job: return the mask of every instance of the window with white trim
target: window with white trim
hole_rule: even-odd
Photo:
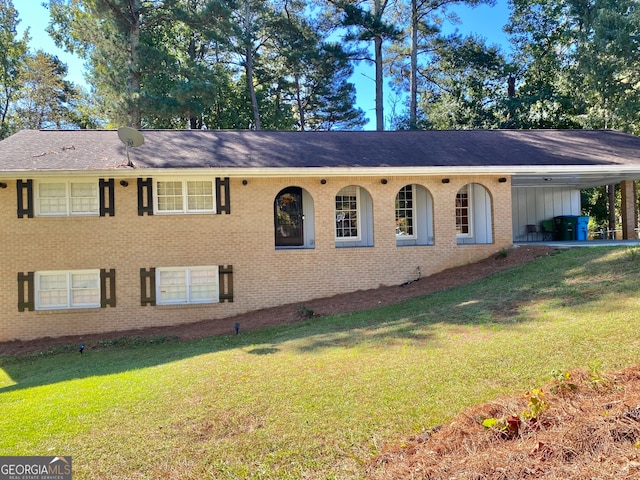
[[[36,272],[35,277],[36,310],[79,308],[97,308],[101,306],[100,291],[100,270],[73,270],[71,271],[50,271]]]
[[[471,226],[471,198],[469,194],[468,185],[464,185],[458,192],[456,196],[455,212],[456,216],[456,234],[459,236],[470,236],[472,231]]]
[[[154,207],[155,213],[215,213],[215,200],[213,180],[184,180],[155,181],[154,198]]]
[[[80,181],[68,182],[38,182],[36,186],[36,214],[39,216],[54,216],[99,215],[99,194],[97,182],[84,182]]]
[[[360,207],[359,203],[360,191],[359,187],[355,186],[350,186],[344,188],[339,191],[335,198],[336,231],[335,229],[336,240],[356,240],[360,238]]]
[[[406,185],[400,189],[396,197],[395,205],[396,211],[396,236],[406,238],[415,238],[416,234],[415,229],[415,220],[416,218],[415,209],[414,190],[413,185]]]
[[[172,267],[156,268],[156,301],[158,305],[182,304],[219,303],[219,277],[218,266],[198,266],[196,267]]]

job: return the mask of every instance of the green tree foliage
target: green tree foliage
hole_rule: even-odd
[[[567,17],[566,3],[555,0],[512,0],[512,10],[509,23],[506,28],[516,51],[514,62],[516,66],[514,80],[517,88],[511,100],[511,120],[509,126],[515,128],[577,128],[579,125],[576,118],[583,107],[571,85],[574,65],[570,58],[575,47],[571,33],[572,28],[566,23]]]
[[[275,129],[357,127],[365,123],[361,112],[355,108],[355,88],[347,81],[353,70],[349,59],[339,47],[326,41],[327,34],[312,22],[307,2],[285,0],[140,0],[50,0],[51,20],[49,31],[59,45],[79,54],[87,61],[88,80],[95,90],[95,98],[102,106],[110,126],[126,124],[136,127],[175,128],[264,128]]]
[[[391,21],[392,3],[388,0],[328,0],[335,10],[334,14],[339,17],[341,26],[348,30],[344,38],[347,42],[354,42],[358,45],[363,42],[372,43],[373,57],[367,54],[365,50],[361,49],[358,58],[371,62],[375,65],[375,94],[376,130],[384,130],[384,96],[383,92],[384,76],[383,68],[384,64],[383,47],[384,42],[399,39],[402,31]]]
[[[638,52],[639,48],[640,13],[634,0],[511,0],[512,10],[507,30],[511,37],[515,50],[517,93],[512,101],[513,117],[512,126],[518,128],[611,128],[640,133],[638,114],[640,105]]]
[[[38,50],[36,53],[25,58],[25,62],[18,79],[21,86],[14,107],[15,114],[14,121],[15,127],[21,129],[74,128],[80,127],[95,126],[94,122],[77,108],[81,98],[80,94],[72,84],[65,80],[67,69],[58,59]]]
[[[510,0],[511,14],[507,28],[514,50],[509,57],[480,38],[442,35],[443,21],[457,21],[452,6],[490,4],[495,0],[321,0],[314,3],[304,0],[48,0],[51,13],[50,33],[58,44],[85,58],[92,102],[98,105],[108,126],[132,125],[138,127],[175,128],[225,128],[314,129],[361,128],[365,116],[355,105],[355,91],[351,81],[354,61],[366,60],[376,64],[376,129],[384,129],[384,75],[393,81],[394,95],[407,103],[407,114],[396,126],[404,128],[614,128],[640,133],[639,67],[640,17],[635,0]],[[17,72],[18,53],[5,55],[4,72]],[[10,0],[2,1],[6,31],[16,32],[9,13]],[[15,86],[3,91],[3,102],[15,92]]]
[[[435,42],[431,63],[421,73],[425,88],[421,95],[421,109],[424,114],[422,128],[447,129],[475,129],[498,128],[504,123],[508,115],[504,106],[505,91],[504,84],[508,74],[508,67],[504,58],[496,47],[487,47],[483,40],[473,37],[462,37],[458,35],[453,35]]]
[[[584,85],[586,109],[581,119],[583,125],[590,128],[611,128],[640,133],[640,120],[637,115],[640,110],[640,59],[638,55],[640,48],[640,11],[636,0],[600,0],[584,1],[571,0],[571,11],[574,17],[576,45],[577,81]]]
[[[12,133],[15,129],[9,122],[13,104],[17,97],[20,86],[20,74],[27,51],[28,31],[24,33],[22,38],[18,40],[16,28],[19,22],[17,13],[11,0],[0,0],[0,139],[4,138]]]
[[[159,55],[154,44],[141,44],[141,36],[159,23],[168,23],[173,19],[172,10],[178,0],[153,1],[149,0],[50,0],[49,5],[52,19],[48,30],[58,45],[63,46],[85,58],[89,67],[89,80],[102,96],[113,107],[108,111],[110,123],[115,124],[126,124],[138,128],[142,128],[142,89],[143,75],[145,68],[151,65],[157,66],[155,61]]]
[[[282,71],[280,75],[284,82],[283,86],[286,90],[286,97],[291,101],[299,130],[357,129],[366,123],[363,111],[355,107],[355,87],[348,81],[354,70],[349,57],[340,44],[324,41],[322,30],[303,16],[302,4],[292,11],[286,3],[283,11],[271,26],[272,52],[274,56],[275,64],[280,64]]]
[[[582,214],[590,216],[590,229],[609,229],[609,210],[608,203],[609,199],[608,190],[608,186],[600,186],[581,190],[581,196]],[[620,195],[619,190],[616,193],[616,203],[615,208],[619,209],[620,205]]]
[[[460,22],[456,14],[451,11],[452,7],[462,5],[473,7],[483,4],[493,5],[495,0],[409,0],[396,3],[394,15],[398,25],[402,27],[402,35],[389,48],[389,59],[387,67],[398,93],[404,94],[408,91],[409,98],[408,117],[408,128],[413,129],[418,128],[418,107],[419,99],[425,95],[429,95],[430,82],[425,82],[425,71],[432,70],[432,64],[438,60],[438,51],[447,40],[443,37],[442,30],[443,25],[446,21],[456,25]],[[425,112],[420,112],[423,117]]]

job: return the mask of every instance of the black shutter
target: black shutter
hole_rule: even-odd
[[[138,191],[138,215],[143,216],[146,212],[148,216],[149,215],[153,215],[153,185],[152,178],[143,179],[138,177],[137,181]]]
[[[156,285],[155,268],[146,269],[142,268],[140,270],[140,283],[141,287],[140,291],[141,299],[141,305],[144,306],[148,305],[155,306],[156,304]]]
[[[100,269],[100,279],[101,301],[101,308],[106,308],[107,306],[116,307],[116,273],[115,269],[105,270],[107,269]]]
[[[17,180],[16,184],[17,192],[17,215],[19,219],[26,215],[30,218],[34,218],[33,201],[33,179],[29,179],[25,181],[21,180]]]
[[[219,266],[219,298],[220,302],[226,301],[232,303],[233,301],[233,268],[230,264],[229,266]]]
[[[216,213],[220,214],[223,212],[230,215],[230,198],[229,177],[225,177],[224,179],[216,178]]]
[[[26,310],[31,311],[35,310],[34,277],[34,272],[29,272],[27,273],[18,273],[17,279],[18,281],[18,311],[22,312]]]
[[[104,216],[108,215],[113,216],[115,215],[114,198],[114,178],[107,179],[109,180],[101,179],[99,181],[99,189],[100,211],[100,216]]]

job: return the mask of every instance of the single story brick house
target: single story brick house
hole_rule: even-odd
[[[479,260],[526,239],[526,226],[554,216],[580,215],[580,188],[622,182],[626,205],[633,209],[633,180],[640,179],[640,138],[614,131],[503,131],[305,132],[233,131],[143,131],[144,144],[125,146],[117,131],[74,131],[22,131],[0,142],[0,341],[93,333],[227,318],[243,312],[384,285],[400,284],[451,267]],[[625,213],[626,235],[633,235],[633,211]]]

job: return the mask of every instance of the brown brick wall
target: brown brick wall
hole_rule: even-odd
[[[242,178],[230,179],[231,215],[170,215],[138,216],[136,178],[130,178],[127,188],[115,181],[115,216],[74,218],[17,218],[15,181],[10,181],[0,194],[0,341],[111,331],[225,318],[242,312],[383,285],[399,284],[414,278],[419,266],[423,276],[451,267],[473,262],[511,245],[511,188],[509,182],[499,183],[496,177],[451,177],[450,183],[443,184],[440,177],[386,177],[387,183],[382,185],[380,177],[329,177],[324,185],[320,178],[247,178],[247,185],[242,185]],[[19,312],[17,306],[17,272],[101,268],[116,269],[117,306],[99,309]],[[200,306],[140,306],[140,268],[192,265],[233,265],[234,301]],[[278,250],[274,249],[273,202],[278,192],[288,186],[298,186],[307,190],[314,199],[315,249]],[[358,184],[369,192],[373,200],[374,247],[334,248],[334,197],[341,187]],[[396,247],[395,230],[395,197],[400,187],[410,183],[424,185],[434,198],[434,246]],[[456,245],[454,203],[457,190],[468,182],[480,183],[491,193],[493,213],[493,245]]]
[[[636,205],[636,191],[635,182],[631,181],[624,181],[620,183],[621,189],[621,209],[623,236],[624,239],[634,239],[638,238],[636,228],[637,228]]]

